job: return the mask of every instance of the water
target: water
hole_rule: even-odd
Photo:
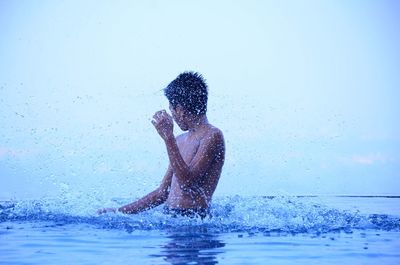
[[[94,215],[95,207],[90,203],[52,199],[25,201],[4,201],[0,203],[0,264],[178,264],[373,264],[400,264],[400,197],[246,197],[216,197],[212,206],[212,217],[204,219],[172,218],[162,213],[161,207],[136,215],[109,214],[101,216]],[[114,204],[127,203],[126,199],[114,199]]]

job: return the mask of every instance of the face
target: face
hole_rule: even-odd
[[[187,131],[188,129],[185,122],[184,121],[184,112],[182,108],[179,105],[174,109],[172,105],[170,103],[169,108],[170,110],[173,118],[178,125],[183,131]]]

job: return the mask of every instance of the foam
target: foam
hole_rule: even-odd
[[[205,229],[215,232],[260,232],[267,233],[274,232],[297,233],[320,233],[336,231],[342,231],[351,233],[353,229],[377,229],[395,231],[400,231],[400,217],[382,214],[362,214],[357,211],[345,211],[320,204],[317,199],[309,199],[286,196],[270,198],[262,197],[250,197],[233,196],[229,197],[219,197],[214,200],[211,207],[211,216],[204,219],[193,219],[182,217],[172,218],[168,215],[163,214],[161,206],[148,211],[135,215],[114,214],[96,215],[96,209],[90,204],[86,204],[81,200],[80,207],[75,207],[77,203],[58,199],[48,199],[24,201],[8,201],[0,203],[0,222],[45,222],[49,225],[60,226],[72,224],[87,224],[95,226],[101,229],[121,229],[129,231],[137,230],[194,229]],[[122,204],[128,201],[123,199],[114,199],[114,204]]]

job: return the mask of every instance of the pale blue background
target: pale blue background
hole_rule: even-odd
[[[1,1],[0,6],[0,199],[68,195],[75,198],[98,197],[136,197],[146,194],[159,184],[168,163],[163,143],[149,121],[154,112],[169,106],[161,90],[183,70],[198,70],[207,79],[210,91],[209,120],[224,131],[227,145],[227,159],[218,189],[217,195],[332,194],[381,195],[398,194],[400,183],[400,127],[399,123],[400,75],[400,5],[398,1],[120,1]]]

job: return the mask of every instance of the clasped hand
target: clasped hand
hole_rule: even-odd
[[[159,134],[162,138],[165,141],[174,137],[173,134],[173,120],[171,116],[164,110],[162,110],[155,113],[151,122],[154,126]]]

